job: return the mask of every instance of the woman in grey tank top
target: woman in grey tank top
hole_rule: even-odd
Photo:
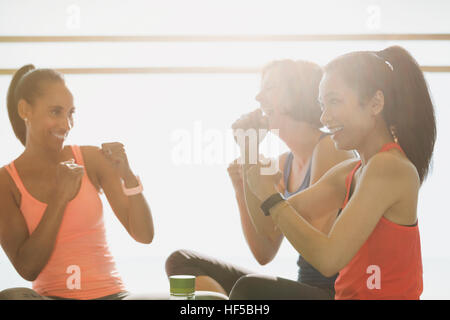
[[[329,169],[340,162],[352,157],[352,153],[336,150],[331,139],[320,131],[320,119],[321,111],[317,101],[318,88],[322,75],[322,69],[314,63],[303,61],[282,60],[270,63],[263,69],[261,90],[255,98],[260,104],[260,108],[239,118],[233,125],[233,129],[277,129],[281,140],[289,147],[290,151],[279,156],[278,162],[283,178],[278,190],[286,195],[297,193],[316,181]],[[171,254],[166,262],[166,272],[168,276],[178,274],[192,274],[197,276],[195,289],[214,291],[226,294],[232,299],[334,299],[334,277],[325,278],[300,256],[298,261],[299,275],[297,281],[279,278],[257,275],[250,271],[190,250],[178,250]],[[260,207],[261,203],[249,190],[244,179],[246,170],[252,165],[240,165],[235,161],[229,166],[228,171],[234,187],[239,208],[244,236],[256,260],[262,265],[269,263],[276,256],[284,236],[274,226],[270,217],[264,217]],[[326,215],[304,217],[318,229],[324,232],[329,232],[338,212],[331,212]]]

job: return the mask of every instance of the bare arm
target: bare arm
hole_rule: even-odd
[[[236,191],[236,198],[238,205],[240,213],[241,224],[245,238],[253,255],[260,265],[264,265],[268,263],[273,260],[277,253],[282,241],[283,237],[281,233],[279,233],[279,237],[273,240],[260,233],[257,232],[249,215],[247,207],[247,203],[244,196],[244,190],[240,191]]]
[[[310,186],[314,185],[325,173],[338,164],[344,161],[355,158],[355,156],[352,151],[337,150],[330,136],[325,136],[318,144],[314,150],[312,157]],[[328,233],[337,216],[338,210],[332,209],[331,211],[325,212],[318,211],[318,212],[309,211],[303,215],[306,220],[324,233]]]
[[[228,170],[229,175],[232,181],[240,214],[241,226],[247,243],[255,259],[263,266],[273,260],[281,244],[283,237],[282,235],[273,241],[262,233],[257,232],[248,211],[247,202],[245,198],[245,194],[243,178],[243,166],[235,160],[229,165]],[[275,227],[272,221],[269,222]],[[247,193],[249,191],[247,186]],[[254,198],[258,199],[253,195]]]
[[[271,261],[275,256],[280,246],[284,236],[274,223],[272,219],[264,216],[260,207],[262,202],[253,193],[249,188],[245,179],[244,188],[245,201],[241,206],[245,209],[245,204],[255,227],[247,230],[252,231],[259,230],[253,238],[257,239],[256,235],[260,235],[265,241],[259,239],[253,242],[250,246],[253,252],[263,245],[259,252],[266,253],[263,255],[259,254],[259,256],[264,258],[264,261]],[[341,162],[355,157],[352,152],[342,151],[336,149],[333,142],[329,136],[322,139],[314,150],[311,161],[311,178],[310,183],[311,185],[318,181],[329,169]],[[326,212],[318,212],[310,211],[302,213],[303,217],[311,224],[323,232],[327,233],[335,219],[338,211],[336,208]],[[288,152],[279,157],[280,171],[283,172],[284,165]],[[285,187],[281,180],[278,186],[279,191],[284,192]],[[244,217],[248,220],[248,214],[241,217],[241,222]],[[265,243],[269,239],[270,243]]]
[[[331,137],[327,136],[322,139],[314,149],[311,160],[311,171],[310,186],[315,183],[329,170],[336,165],[346,160],[354,158],[353,152],[337,150]],[[244,184],[246,201],[249,212],[256,229],[261,233],[272,239],[277,239],[280,232],[270,219],[264,216],[260,208],[262,201],[259,200],[249,188],[246,179]],[[300,214],[312,225],[319,229],[328,231],[337,214],[338,209],[333,209],[327,212],[309,210]],[[283,172],[284,165],[288,152],[279,157],[280,170]],[[277,188],[279,191],[284,192],[285,187],[281,180]]]
[[[261,210],[261,206],[262,202],[251,190],[248,184],[247,179],[243,179],[244,198],[246,203],[247,209],[248,214],[257,233],[263,235],[268,239],[275,243],[278,243],[277,250],[282,240],[282,235],[275,225],[270,217],[266,217]],[[243,165],[243,176],[246,177],[248,171],[251,167]],[[278,188],[282,188],[280,182]]]
[[[330,136],[326,136],[319,142],[313,153],[312,159],[311,176],[310,184],[312,185],[316,183],[325,173],[338,164],[346,160],[350,159],[355,158],[353,152],[349,151],[341,150],[337,150]]]
[[[325,276],[331,276],[343,268],[354,256],[373,231],[379,220],[389,208],[396,204],[407,193],[418,193],[418,183],[417,172],[414,173],[410,166],[401,165],[397,160],[393,160],[392,155],[377,154],[366,165],[350,201],[342,212],[328,235],[322,233],[310,225],[298,212],[307,211],[311,208],[324,210],[335,205],[341,191],[336,186],[336,177],[340,177],[340,171],[348,173],[348,168],[340,165],[338,170],[331,170],[317,183],[312,187],[296,195],[287,203],[281,203],[270,210],[274,220],[294,247],[317,269]],[[323,204],[323,194],[331,198],[331,204]],[[373,197],[374,193],[378,197]]]
[[[86,154],[85,159],[90,162],[87,165],[93,166],[99,182],[109,202],[114,213],[130,235],[138,242],[148,244],[152,242],[154,235],[154,230],[151,212],[143,193],[138,194],[131,196],[127,196],[123,193],[121,180],[123,178],[126,188],[132,188],[137,186],[138,182],[135,176],[131,170],[126,170],[122,177],[111,162],[106,158],[98,147],[86,146],[81,150]]]
[[[26,223],[19,209],[14,202],[11,196],[2,195],[1,199],[2,205],[2,211],[0,214],[0,224],[2,227],[0,233],[0,239],[3,249],[16,270],[22,278],[28,281],[34,281],[48,262],[53,251],[57,235],[59,230],[66,204],[56,201],[49,203],[39,224],[32,234],[29,236]]]
[[[78,167],[76,172],[64,167],[65,172],[60,177],[58,185],[60,192],[56,191],[51,198],[41,219],[37,227],[30,235],[24,218],[10,188],[9,177],[3,168],[0,179],[0,242],[3,249],[16,270],[25,280],[34,281],[46,265],[53,251],[64,213],[67,204],[76,194],[80,185],[83,172],[82,167]]]

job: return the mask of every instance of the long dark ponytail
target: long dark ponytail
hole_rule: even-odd
[[[360,100],[364,101],[371,98],[377,90],[381,90],[385,97],[385,103],[382,115],[391,133],[398,141],[407,156],[417,169],[421,184],[425,179],[428,173],[436,138],[436,125],[434,107],[424,75],[415,59],[404,48],[397,46],[392,46],[378,52],[355,52],[344,55],[333,60],[325,68],[325,72],[333,72],[337,71],[344,81],[358,92]]]
[[[44,82],[65,81],[61,73],[51,69],[36,69],[34,65],[29,64],[22,67],[18,70],[14,74],[8,89],[7,98],[7,103],[8,115],[14,132],[16,136],[25,147],[26,141],[26,126],[24,120],[19,116],[18,109],[18,104],[21,98],[32,104],[35,98],[43,94],[44,88]]]
[[[409,158],[416,167],[418,171],[421,183],[423,182],[428,173],[436,138],[436,122],[434,109],[428,86],[423,73],[415,59],[411,56],[409,52],[398,46],[393,46],[376,53],[382,58],[388,61],[394,66],[393,79],[393,91],[395,104],[390,108],[386,109],[384,117],[388,125],[394,126],[399,143]]]

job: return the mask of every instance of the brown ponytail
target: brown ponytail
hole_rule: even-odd
[[[14,74],[9,87],[7,95],[7,106],[9,118],[14,132],[16,136],[25,147],[26,141],[26,128],[24,120],[19,116],[18,109],[18,104],[21,98],[32,104],[35,98],[43,94],[44,89],[43,84],[45,82],[64,81],[63,76],[57,71],[50,69],[37,69],[31,64],[22,67],[18,70]]]
[[[381,57],[393,65],[392,76],[393,96],[395,103],[391,107],[386,109],[384,113],[384,117],[388,126],[394,126],[399,143],[411,161],[417,168],[421,182],[425,179],[428,173],[436,138],[436,128],[434,108],[426,81],[424,75],[415,59],[411,56],[409,52],[398,46],[393,46],[376,53]]]

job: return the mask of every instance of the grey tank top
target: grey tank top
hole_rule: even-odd
[[[297,264],[299,268],[298,273],[298,277],[297,281],[303,283],[313,286],[318,287],[332,289],[334,290],[334,284],[338,274],[331,277],[325,277],[311,265],[300,255]],[[292,166],[293,156],[292,152],[290,152],[287,157],[285,164],[283,173],[285,189],[284,196],[286,198],[295,194],[309,187],[310,183],[311,175],[311,171],[312,161],[309,162],[308,168],[302,183],[300,187],[294,192],[289,192],[287,189],[289,176],[290,176]],[[319,142],[323,137],[327,134],[324,134],[320,137]]]

